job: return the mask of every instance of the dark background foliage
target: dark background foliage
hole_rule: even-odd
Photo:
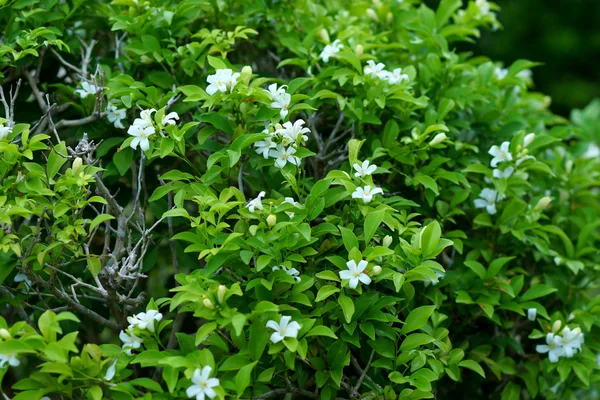
[[[535,90],[548,94],[552,97],[552,111],[567,117],[573,108],[582,108],[594,98],[600,97],[600,69],[597,64],[600,59],[600,6],[597,0],[495,0],[502,9],[497,16],[504,28],[495,32],[485,32],[477,45],[477,52],[509,65],[516,59],[522,58],[545,63],[534,69]]]

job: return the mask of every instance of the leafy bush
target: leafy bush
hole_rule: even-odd
[[[533,62],[519,59],[505,70],[489,59],[455,51],[457,43],[474,41],[483,29],[499,27],[493,2],[443,0],[435,10],[417,1],[261,1],[251,2],[184,0],[172,2],[16,0],[2,3],[3,43],[0,49],[4,114],[0,131],[0,248],[2,312],[0,319],[0,378],[5,399],[314,398],[318,399],[521,398],[586,398],[599,388],[600,306],[598,290],[600,102],[573,113],[572,123],[549,112],[547,96],[529,91]]]

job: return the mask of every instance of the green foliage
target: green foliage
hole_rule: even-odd
[[[499,27],[493,2],[443,0],[435,10],[416,0],[367,2],[317,1],[249,2],[188,0],[167,2],[116,0],[112,2],[0,1],[5,40],[0,52],[5,104],[0,126],[0,379],[4,396],[14,399],[50,399],[311,398],[325,399],[528,398],[576,399],[599,388],[600,302],[598,295],[599,195],[599,102],[572,113],[572,122],[550,113],[547,96],[531,91],[530,69],[539,64],[522,59],[503,69],[492,60],[457,51],[477,39],[483,29]],[[17,97],[17,81],[26,78]]]

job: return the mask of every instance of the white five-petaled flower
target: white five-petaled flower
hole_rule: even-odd
[[[293,205],[294,207],[299,208],[302,206],[291,197],[285,197],[283,201]],[[292,211],[286,211],[286,214],[291,218],[293,218],[295,215],[296,214]]]
[[[186,389],[187,398],[196,398],[196,400],[204,400],[206,396],[211,399],[216,397],[217,394],[213,388],[219,386],[220,382],[218,378],[209,378],[212,371],[212,367],[206,365],[202,370],[198,368],[195,370],[191,380],[193,384]]]
[[[82,81],[81,84],[81,88],[75,90],[75,94],[76,92],[81,98],[85,98],[89,95],[94,95],[97,93],[97,89],[95,85],[90,83],[86,81]]]
[[[401,83],[401,82],[405,81],[409,81],[409,77],[407,74],[403,74],[401,68],[397,68],[392,71],[393,72],[388,72],[386,75],[387,81],[391,84]]]
[[[110,381],[115,376],[116,372],[116,364],[118,360],[118,358],[116,358],[112,361],[111,361],[105,375],[104,380],[106,381]]]
[[[546,336],[546,345],[537,345],[535,350],[539,353],[548,353],[548,355],[550,362],[554,363],[558,362],[559,358],[564,355],[564,350],[561,344],[562,340],[559,336],[549,332]]]
[[[256,153],[260,154],[266,159],[268,158],[270,149],[275,148],[277,145],[270,136],[260,141],[259,141],[254,144]]]
[[[5,138],[12,132],[12,128],[9,126],[4,126],[4,124],[0,123],[0,140],[4,139]]]
[[[336,39],[332,44],[328,45],[326,45],[322,52],[321,51],[320,58],[326,63],[328,63],[330,57],[335,57],[338,52],[344,47],[341,43],[339,39]]]
[[[339,275],[342,280],[349,280],[349,287],[353,289],[357,288],[359,281],[368,286],[371,282],[371,278],[363,272],[368,265],[368,262],[364,260],[359,261],[358,265],[354,260],[349,260],[346,264],[348,268],[347,270],[343,270],[339,272]]]
[[[294,155],[297,151],[291,146],[285,148],[283,144],[279,144],[276,149],[271,149],[269,155],[275,159],[275,165],[279,168],[283,168],[288,162],[299,167],[300,163],[300,159]]]
[[[142,312],[134,316],[128,317],[127,319],[130,324],[130,327],[137,327],[140,329],[146,329],[151,332],[155,332],[155,321],[160,322],[163,316],[161,313],[156,310],[149,310],[146,312]]]
[[[490,165],[495,168],[500,162],[508,161],[512,161],[513,159],[512,155],[509,148],[510,144],[508,141],[504,141],[499,148],[497,145],[491,147],[488,153],[494,157],[491,161]]]
[[[280,115],[282,119],[289,113],[289,108],[291,100],[291,95],[286,92],[286,85],[282,85],[281,87],[277,88],[277,84],[273,82],[268,88],[268,92],[271,98],[272,102],[270,106],[274,109],[280,109]]]
[[[20,365],[20,361],[18,359],[15,354],[0,354],[0,368],[4,368],[7,364],[11,366],[16,367]]]
[[[384,69],[385,67],[384,63],[380,63],[374,64],[376,63],[372,60],[368,60],[367,63],[368,65],[364,67],[364,73],[371,76],[371,77],[386,80],[388,72]]]
[[[363,188],[364,187],[357,187],[355,191],[355,192],[352,193],[352,198],[361,199],[362,199],[364,203],[368,203],[372,200],[374,195],[379,194],[383,194],[383,190],[380,188],[375,187],[372,190],[370,185],[368,185]]]
[[[179,120],[179,115],[175,112],[170,112],[162,117],[162,124],[163,126],[170,125],[176,125],[176,120]]]
[[[480,193],[478,198],[474,200],[474,204],[476,208],[485,208],[488,213],[492,215],[496,214],[496,204],[498,200],[498,195],[496,191],[488,188],[484,188]]]
[[[106,107],[106,116],[109,122],[113,123],[115,128],[123,129],[125,128],[121,121],[126,118],[126,109],[119,109],[112,103],[108,103]]]
[[[537,309],[535,308],[529,308],[527,311],[527,316],[528,320],[533,321],[536,319],[537,313]]]
[[[293,124],[289,121],[283,124],[280,132],[284,139],[288,138],[291,144],[303,143],[307,141],[309,137],[304,133],[309,133],[310,129],[302,126],[306,123],[304,120],[298,119]]]
[[[361,177],[361,178],[371,174],[376,171],[377,167],[375,164],[370,164],[369,160],[365,160],[361,163],[363,164],[356,163],[352,166],[356,171],[355,176],[357,177]]]
[[[584,342],[584,336],[580,328],[576,328],[572,330],[568,327],[565,327],[562,332],[562,340],[561,344],[563,348],[564,354],[567,358],[571,358],[577,351],[581,351],[581,347]]]
[[[296,282],[300,282],[302,280],[299,276],[300,272],[295,268],[287,268],[286,266],[282,265],[280,266],[276,266],[272,267],[272,271],[282,270],[288,275],[294,278]]]
[[[210,85],[206,88],[206,92],[210,95],[212,95],[218,91],[224,93],[228,90],[231,92],[233,88],[237,83],[237,79],[240,77],[240,73],[236,72],[235,73],[230,69],[218,69],[214,75],[210,75],[207,77],[207,81]]]
[[[279,323],[270,319],[265,326],[276,331],[271,335],[270,339],[273,343],[277,343],[281,341],[286,337],[297,338],[298,333],[301,328],[297,321],[292,321],[290,316],[282,316]]]
[[[509,166],[503,170],[498,169],[494,169],[493,172],[493,177],[498,179],[503,178],[507,179],[508,178],[512,175],[514,171],[514,167]]]
[[[250,212],[254,212],[256,210],[254,209],[263,210],[262,199],[265,195],[266,193],[263,191],[261,191],[256,198],[249,201],[246,206],[249,210]]]
[[[128,134],[134,136],[134,137],[130,144],[131,148],[135,150],[137,149],[138,143],[142,151],[146,151],[150,148],[148,137],[154,134],[155,130],[154,126],[131,125],[128,130]]]
[[[143,343],[143,339],[138,337],[132,332],[129,330],[127,331],[121,331],[119,337],[123,343],[122,347],[124,351],[127,355],[132,355],[132,350],[140,348],[141,344]]]

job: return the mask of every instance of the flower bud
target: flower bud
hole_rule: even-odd
[[[556,333],[558,332],[560,328],[562,323],[561,320],[558,320],[554,322],[551,329],[552,333]]]
[[[552,199],[548,196],[544,196],[539,200],[534,209],[537,211],[543,210],[544,209],[550,204],[551,200]]]
[[[241,78],[242,82],[246,85],[248,85],[252,76],[253,72],[252,68],[249,66],[247,65],[243,67],[241,71]]]
[[[73,162],[72,166],[72,170],[74,175],[77,175],[82,166],[82,159],[79,157],[77,157]]]
[[[433,146],[434,146],[441,143],[447,139],[447,137],[445,133],[439,133],[430,141],[430,145]]]
[[[386,16],[386,20],[388,24],[392,22],[393,18],[393,14],[390,12],[388,12]]]
[[[225,285],[220,285],[218,288],[217,293],[217,297],[220,304],[222,304],[224,301],[224,297],[228,289],[227,288]]]
[[[326,29],[321,29],[319,32],[319,37],[327,44],[331,43],[330,42],[330,38]]]
[[[203,305],[207,308],[212,310],[213,308],[214,310],[214,306],[212,302],[209,298],[204,298],[203,301]]]
[[[270,214],[267,218],[266,220],[269,227],[273,227],[277,222],[277,218],[274,214]]]
[[[355,52],[358,58],[359,58],[363,55],[364,51],[364,49],[363,45],[359,44],[355,47]]]
[[[383,239],[382,244],[384,247],[389,248],[392,243],[393,240],[391,236],[390,235],[386,235]]]
[[[10,333],[7,329],[3,328],[1,329],[0,330],[0,337],[7,340],[12,338],[11,334]]]
[[[572,172],[573,166],[573,162],[572,160],[568,160],[565,165],[565,169],[568,175],[569,174]]]
[[[523,146],[526,147],[530,144],[532,143],[535,138],[535,133],[528,133],[524,138],[524,142]]]
[[[373,9],[369,8],[366,11],[366,16],[375,21],[378,21],[379,19],[377,14]]]
[[[378,9],[383,5],[381,1],[382,0],[373,0],[373,2],[374,6]]]
[[[373,274],[373,275],[377,275],[381,274],[382,270],[381,266],[377,265],[375,266],[374,266],[372,270]]]

